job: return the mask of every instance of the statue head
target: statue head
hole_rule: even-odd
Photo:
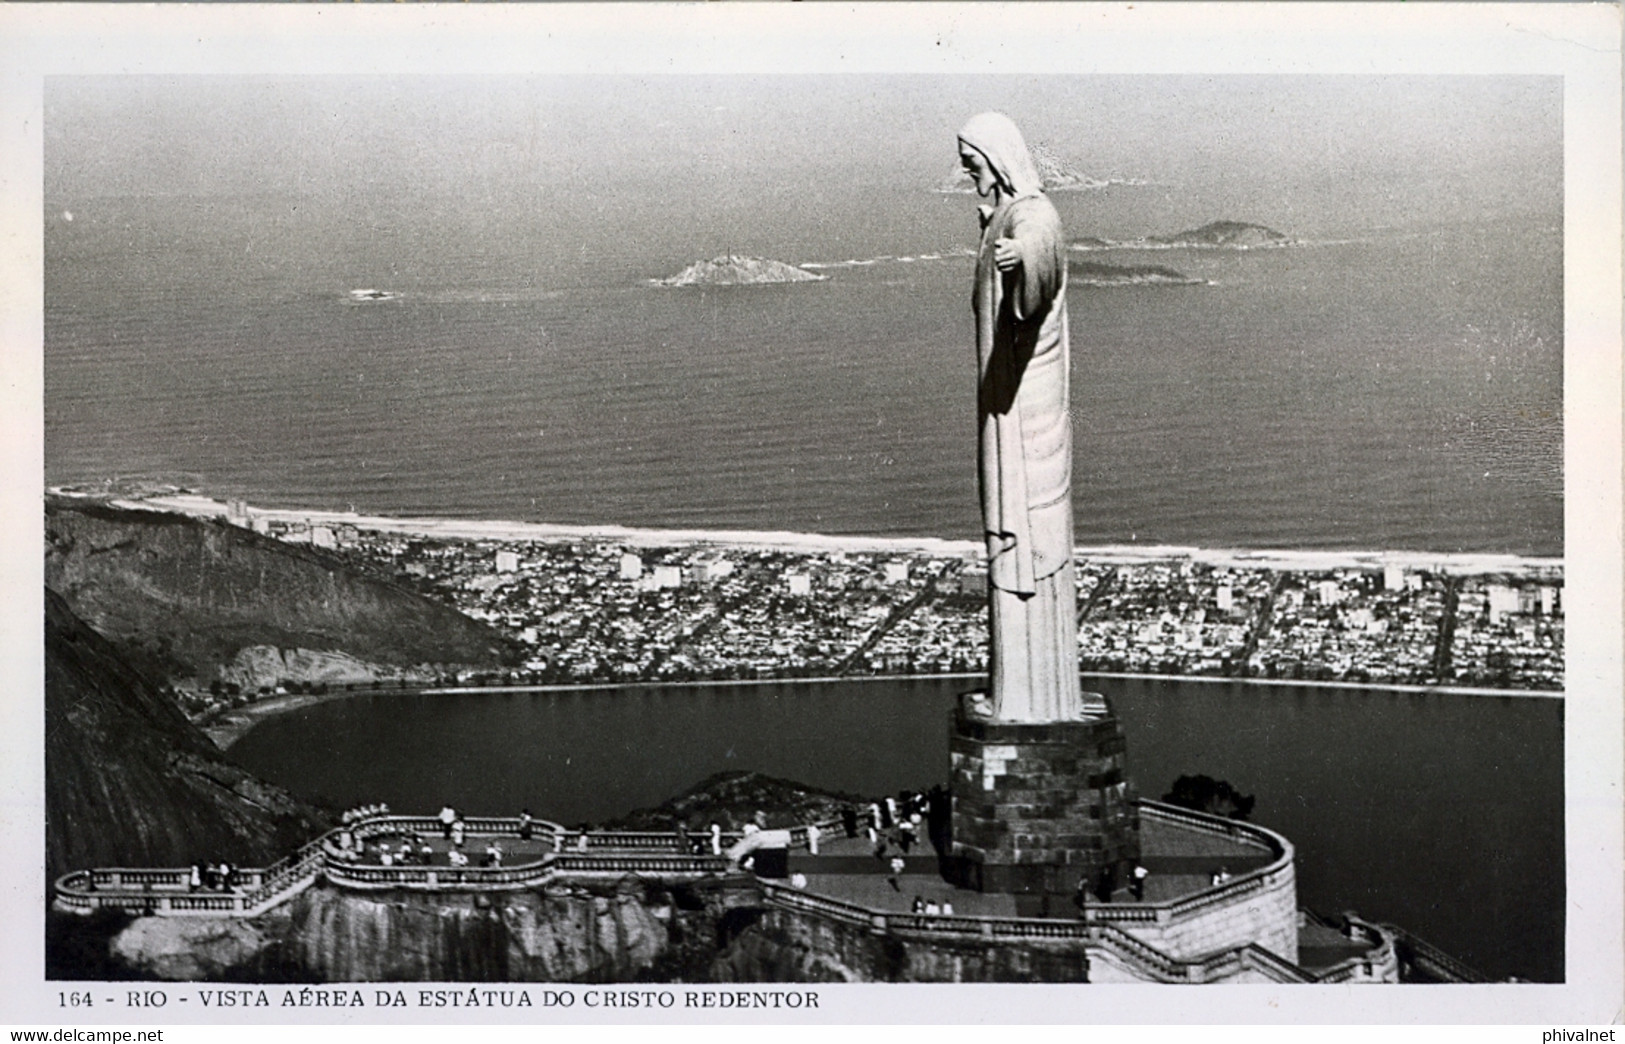
[[[958,133],[962,165],[975,181],[978,192],[985,196],[997,189],[1003,197],[1012,198],[1042,192],[1042,181],[1021,132],[1009,118],[1001,113],[987,112],[971,118]]]

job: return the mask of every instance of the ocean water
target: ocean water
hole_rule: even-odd
[[[871,192],[862,212],[840,199],[797,199],[766,229],[742,206],[691,217],[662,210],[658,197],[547,209],[525,199],[392,198],[389,204],[292,196],[106,197],[54,201],[46,220],[45,467],[51,484],[146,476],[265,504],[432,516],[974,538],[977,532],[969,291],[974,199],[921,191]],[[1165,265],[1210,282],[1199,286],[1071,287],[1077,541],[1563,553],[1561,238],[1554,222],[1523,221],[1384,229],[1285,229],[1306,244],[1282,250],[1087,253],[1087,261]],[[824,268],[823,283],[681,290],[649,285],[698,258],[733,250],[796,263],[873,262]],[[1124,188],[1113,203],[1093,194],[1056,195],[1071,235],[1162,230],[1151,204]],[[355,303],[352,288],[390,289],[398,300]]]
[[[1299,903],[1328,915],[1348,910],[1405,927],[1492,976],[1554,981],[1564,978],[1563,706],[1561,700],[1184,682],[1161,679],[1089,679],[1088,686],[1109,694],[1127,735],[1129,772],[1142,796],[1160,798],[1180,774],[1207,773],[1257,797],[1253,820],[1284,833],[1296,848]],[[261,776],[338,807],[383,800],[400,810],[432,811],[448,801],[461,808],[510,815],[527,806],[540,816],[573,825],[659,804],[716,771],[749,769],[843,791],[874,795],[947,780],[948,711],[964,680],[930,679],[435,696],[359,695],[264,721],[232,748],[231,756]]]

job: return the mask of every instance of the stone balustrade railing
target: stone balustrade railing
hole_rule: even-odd
[[[1301,913],[1308,922],[1339,932],[1349,938],[1366,944],[1366,951],[1315,973],[1315,981],[1327,984],[1358,982],[1400,982],[1397,943],[1399,930],[1365,921],[1351,914],[1346,914],[1338,921],[1330,920],[1306,909]]]
[[[333,829],[268,867],[237,870],[237,883],[228,891],[193,891],[190,884],[191,869],[101,868],[69,872],[56,881],[54,903],[61,910],[88,913],[99,908],[116,908],[157,915],[252,916],[265,911],[323,877],[339,886],[367,890],[402,888],[422,890],[500,890],[537,885],[555,877],[636,874],[699,876],[724,872],[730,868],[726,857],[679,852],[676,832],[578,832],[544,820],[531,820],[531,838],[558,846],[531,864],[503,867],[380,866],[355,862],[343,856],[338,840],[345,831],[360,840],[402,834],[439,834],[444,828],[437,817],[376,815]],[[465,834],[475,837],[520,837],[521,821],[516,817],[469,817],[462,820]],[[739,840],[739,833],[723,835],[724,846]],[[578,845],[585,836],[585,852]]]
[[[765,880],[760,884],[770,905],[842,922],[880,934],[922,935],[928,938],[981,938],[989,940],[1076,940],[1105,949],[1122,961],[1156,981],[1171,983],[1202,983],[1226,980],[1242,967],[1253,968],[1274,981],[1301,982],[1315,981],[1307,973],[1260,946],[1251,945],[1194,962],[1179,961],[1111,924],[1061,920],[883,912]]]
[[[62,909],[85,912],[104,906],[172,914],[255,914],[283,900],[323,876],[336,885],[358,889],[495,890],[533,886],[557,876],[645,874],[699,876],[724,872],[730,867],[725,857],[679,853],[674,832],[588,832],[586,851],[579,850],[582,834],[543,820],[532,820],[533,836],[545,842],[551,836],[560,847],[529,865],[503,867],[378,866],[350,861],[341,856],[336,839],[346,829],[359,839],[403,833],[437,834],[443,826],[435,817],[378,815],[329,832],[271,867],[241,871],[246,886],[230,893],[191,893],[188,870],[106,869],[70,872],[56,882],[56,901]],[[1118,945],[1131,951],[1160,952],[1121,932],[1117,925],[1174,921],[1267,887],[1273,876],[1290,868],[1292,849],[1285,839],[1264,828],[1143,800],[1140,814],[1222,835],[1276,855],[1270,864],[1187,898],[1162,903],[1088,904],[1080,920],[969,917],[960,915],[886,914],[764,880],[763,889],[772,903],[880,929],[963,937],[971,934],[996,939],[1123,937]],[[519,836],[518,817],[472,817],[464,820],[464,831],[473,836]],[[845,834],[839,819],[817,824],[833,838]],[[806,846],[805,826],[792,829],[793,844]],[[735,842],[740,834],[727,834],[723,844]]]
[[[1293,871],[1294,849],[1286,838],[1265,828],[1252,824],[1197,812],[1158,802],[1143,800],[1139,803],[1142,817],[1162,820],[1215,835],[1268,852],[1274,857],[1268,864],[1182,898],[1164,902],[1115,906],[1108,904],[1090,907],[1089,914],[1098,911],[1102,921],[1147,920],[1124,915],[1127,910],[1152,909],[1157,923],[1167,923],[1198,915],[1216,906],[1228,905],[1249,894],[1266,890]]]
[[[1398,949],[1405,954],[1411,964],[1431,977],[1441,981],[1459,983],[1486,983],[1491,981],[1488,977],[1468,966],[1424,940],[1394,925],[1381,925],[1383,929],[1394,937]]]

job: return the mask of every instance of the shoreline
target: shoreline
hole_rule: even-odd
[[[352,526],[359,530],[427,539],[553,543],[586,540],[610,541],[637,547],[745,547],[807,552],[923,553],[944,558],[982,553],[981,542],[933,537],[891,537],[722,529],[659,528],[369,515],[353,512],[247,507],[247,518],[289,524]],[[1458,575],[1547,573],[1564,569],[1565,558],[1484,552],[1436,552],[1408,550],[1207,548],[1172,544],[1077,545],[1076,554],[1102,564],[1131,565],[1183,559],[1215,567],[1293,571],[1380,570],[1388,565]],[[198,518],[226,519],[229,505],[200,494],[176,492],[146,496],[109,497],[52,489],[47,492],[66,497],[100,500],[125,509],[166,511]]]
[[[833,676],[798,678],[736,679],[705,681],[562,683],[531,685],[468,686],[429,686],[407,690],[397,688],[342,690],[319,694],[285,694],[236,708],[207,725],[198,726],[221,751],[227,751],[263,721],[316,705],[366,695],[408,695],[447,696],[528,693],[568,693],[711,687],[735,687],[775,685],[960,680],[970,683],[985,680],[986,675],[977,673]],[[1079,677],[1118,680],[1336,689],[1403,695],[1436,694],[1482,697],[1565,699],[1566,691],[1423,685],[1400,683],[1362,683],[1337,681],[1227,677],[1083,671]]]

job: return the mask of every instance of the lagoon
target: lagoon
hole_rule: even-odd
[[[1127,732],[1130,773],[1142,796],[1160,798],[1179,774],[1218,776],[1257,798],[1252,820],[1285,834],[1297,848],[1300,904],[1327,914],[1348,910],[1405,927],[1491,976],[1559,982],[1564,976],[1564,890],[1563,700],[1441,692],[1086,677],[1086,686],[1109,696]],[[361,694],[266,720],[231,748],[231,756],[259,775],[338,807],[384,800],[397,810],[431,811],[448,802],[471,811],[510,814],[525,806],[555,822],[599,821],[661,802],[717,771],[754,770],[824,788],[873,795],[947,781],[948,712],[963,678],[857,680],[461,694]]]

